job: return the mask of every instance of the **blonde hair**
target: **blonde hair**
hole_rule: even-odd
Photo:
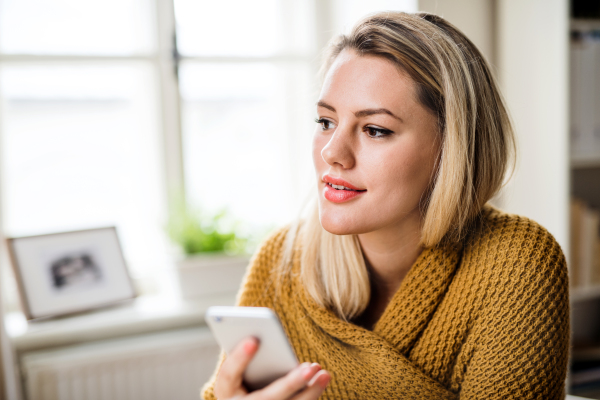
[[[360,55],[379,56],[391,61],[410,76],[415,84],[419,101],[436,116],[442,140],[440,156],[430,190],[422,200],[423,220],[420,244],[425,247],[435,246],[443,242],[457,242],[463,240],[469,227],[484,205],[501,188],[507,171],[512,161],[514,167],[515,139],[509,116],[494,78],[484,57],[466,36],[441,17],[423,13],[384,12],[367,17],[356,25],[348,36],[342,35],[331,42],[326,51],[322,71],[324,76],[338,55],[344,50],[351,50]],[[369,276],[357,235],[334,235],[324,230],[319,222],[318,208],[315,204],[310,215],[303,221],[297,221],[289,231],[282,260],[282,271],[289,270],[295,248],[300,248],[301,279],[310,296],[320,305],[331,309],[342,319],[351,319],[361,314],[367,306],[370,298]]]

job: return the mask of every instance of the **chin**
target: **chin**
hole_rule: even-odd
[[[321,224],[324,230],[332,234],[337,235],[347,235],[356,234],[352,230],[348,229],[345,227],[333,224],[323,223],[325,222],[321,221]]]
[[[348,235],[364,233],[369,230],[362,229],[356,221],[352,221],[352,218],[348,218],[344,213],[340,213],[323,211],[320,208],[319,213],[319,217],[322,228],[333,235]]]

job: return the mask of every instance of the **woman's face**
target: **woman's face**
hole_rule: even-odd
[[[406,220],[420,218],[419,204],[431,181],[436,162],[440,152],[440,143],[436,116],[418,102],[415,85],[410,77],[389,61],[381,57],[371,56],[359,56],[354,51],[345,50],[338,56],[326,75],[317,108],[319,122],[316,128],[313,143],[313,159],[318,181],[320,218],[323,228],[334,234],[360,234],[391,228],[401,227]]]

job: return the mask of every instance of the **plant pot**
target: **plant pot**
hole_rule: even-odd
[[[222,253],[209,253],[185,257],[177,263],[177,273],[183,299],[195,299],[209,295],[224,293],[237,293],[249,262],[249,257],[245,256],[229,256]]]

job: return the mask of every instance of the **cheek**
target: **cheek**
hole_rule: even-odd
[[[372,176],[379,176],[379,182],[380,188],[386,188],[381,193],[387,192],[389,196],[397,201],[407,201],[412,204],[419,201],[430,183],[433,172],[437,154],[434,147],[429,151],[423,151],[428,148],[422,144],[414,143],[414,145],[400,147],[395,151],[389,151],[384,155],[377,159],[373,160],[372,171],[376,172]]]

